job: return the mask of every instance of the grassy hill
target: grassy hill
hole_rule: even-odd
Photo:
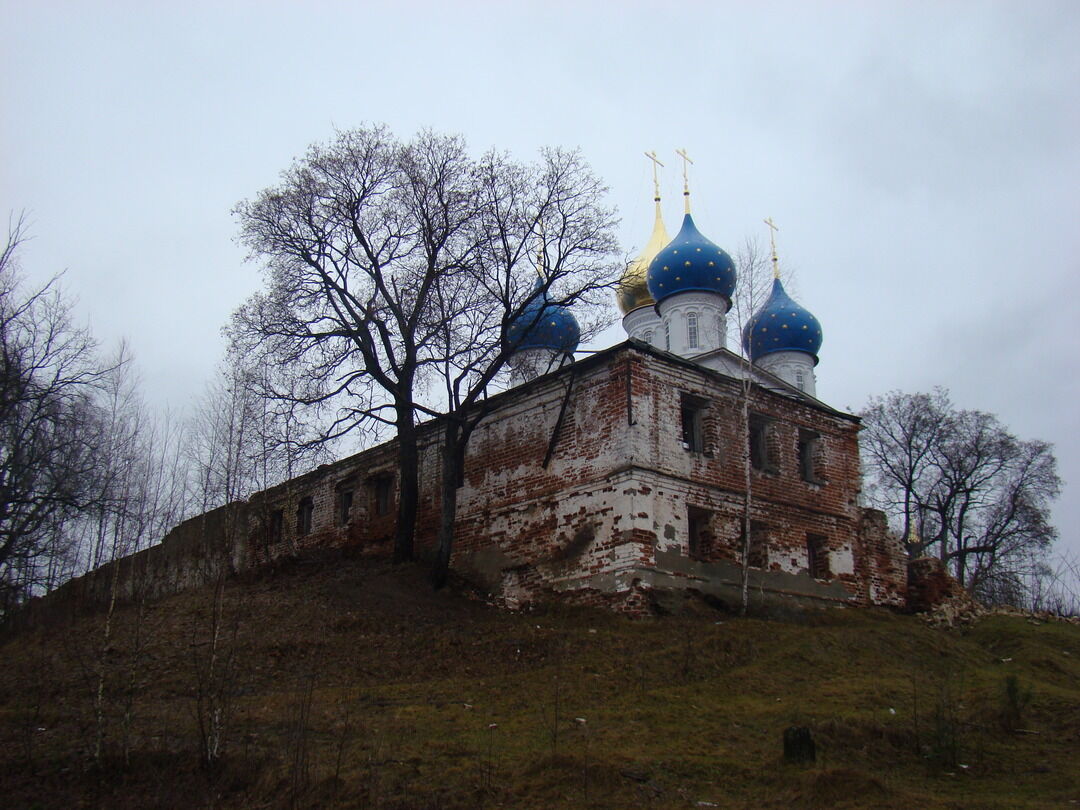
[[[633,808],[755,807],[1000,808],[1070,806],[1080,801],[1080,626],[997,616],[962,630],[931,629],[916,618],[872,610],[830,610],[777,619],[738,619],[694,604],[682,615],[636,622],[595,610],[555,607],[511,615],[454,592],[431,593],[419,569],[341,557],[307,559],[244,581],[114,611],[106,644],[103,612],[9,635],[3,642],[0,686],[0,804],[14,808],[108,807]],[[781,734],[792,724],[810,727],[817,747],[816,764],[784,764]],[[218,744],[212,768],[201,761]]]

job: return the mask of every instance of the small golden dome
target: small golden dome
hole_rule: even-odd
[[[624,315],[641,307],[654,305],[654,301],[648,290],[646,276],[651,261],[671,240],[666,230],[662,217],[659,198],[655,199],[655,219],[652,234],[639,256],[630,262],[619,283],[616,294],[617,302],[620,310]]]

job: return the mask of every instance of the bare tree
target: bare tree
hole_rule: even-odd
[[[238,653],[244,607],[238,599],[230,599],[226,586],[236,545],[247,542],[247,527],[236,504],[248,494],[258,480],[260,466],[258,432],[259,402],[252,396],[245,371],[236,365],[224,364],[203,395],[187,428],[187,454],[191,478],[190,496],[197,509],[204,513],[222,507],[219,518],[213,521],[205,513],[201,523],[204,554],[200,579],[213,587],[207,604],[192,619],[190,660],[194,682],[192,706],[204,768],[213,773],[225,751],[232,715],[232,707],[238,686]]]
[[[620,268],[612,261],[617,247],[611,233],[613,214],[600,204],[606,189],[575,153],[547,151],[540,166],[524,170],[505,159],[489,155],[478,168],[482,206],[473,264],[436,286],[434,315],[441,328],[436,334],[437,373],[446,391],[442,418],[440,517],[432,580],[437,588],[446,582],[453,545],[458,490],[462,484],[465,454],[473,430],[489,412],[486,400],[489,386],[500,376],[515,349],[511,326],[517,322],[523,333],[542,317],[546,307],[525,308],[537,298],[577,305],[575,310],[584,321],[583,335],[591,335],[607,324],[603,317],[613,280]],[[536,258],[530,261],[529,246],[535,244]]]
[[[768,246],[755,236],[747,236],[735,254],[738,282],[732,299],[731,314],[728,320],[728,343],[742,349],[743,329],[769,297],[776,272],[786,287],[792,287],[794,283],[792,268],[786,263],[782,265],[777,257],[776,264],[772,262]]]
[[[928,544],[921,539],[919,493],[930,490],[933,477],[934,448],[944,442],[952,409],[946,390],[937,387],[933,392],[907,395],[895,392],[883,398],[871,399],[864,410],[865,428],[860,438],[860,447],[868,481],[867,494],[872,503],[886,512],[895,522],[905,541],[908,554],[913,557],[922,556]]]
[[[742,339],[743,330],[768,298],[774,277],[778,271],[779,264],[774,254],[771,262],[759,239],[747,236],[736,256],[738,283],[732,303],[730,322],[733,328],[733,341],[745,352]],[[754,539],[752,455],[750,441],[750,401],[754,382],[747,355],[746,360],[748,365],[740,379],[740,407],[742,415],[744,491],[741,561],[741,612],[745,615],[749,607],[749,573]]]
[[[65,551],[58,547],[62,518],[90,505],[101,457],[85,427],[95,422],[94,392],[105,370],[97,361],[95,343],[87,330],[74,326],[68,305],[61,294],[56,277],[37,290],[25,291],[17,272],[17,250],[26,237],[23,218],[11,219],[8,238],[0,255],[0,580],[5,610],[38,585],[39,560]]]
[[[1059,495],[1061,484],[1051,446],[1045,442],[1017,440],[993,415],[978,411],[954,409],[945,390],[937,389],[931,394],[906,394],[895,392],[869,401],[863,413],[864,427],[862,442],[865,473],[869,480],[868,493],[873,503],[884,510],[904,534],[907,550],[912,557],[935,552],[963,585],[984,596],[1003,591],[1006,582],[1019,580],[1044,555],[1058,534],[1049,519],[1050,503]]]
[[[231,329],[234,344],[248,357],[262,351],[277,366],[304,367],[306,383],[288,393],[272,385],[266,393],[276,399],[301,404],[327,417],[324,439],[383,425],[395,430],[399,459],[399,489],[395,560],[411,558],[418,501],[417,419],[448,416],[444,438],[447,469],[457,465],[476,419],[467,417],[505,365],[507,329],[540,296],[558,305],[588,299],[600,275],[613,275],[612,216],[601,204],[603,190],[576,153],[548,150],[536,165],[523,165],[495,152],[473,160],[460,138],[425,132],[404,144],[380,126],[340,133],[329,146],[315,146],[284,174],[281,184],[238,206],[242,238],[254,257],[265,261],[267,286],[235,314]],[[541,249],[546,260],[538,284],[534,258]],[[455,498],[444,500],[444,519]],[[439,554],[449,553],[449,534]]]
[[[86,484],[87,507],[60,517],[53,531],[67,539],[72,565],[69,572],[104,568],[100,575],[107,577],[101,636],[72,640],[83,672],[94,717],[94,736],[88,747],[95,761],[100,762],[115,715],[119,715],[126,749],[134,714],[134,699],[139,683],[139,660],[142,650],[142,601],[145,597],[133,553],[159,540],[182,516],[184,505],[184,480],[178,464],[178,434],[166,421],[154,422],[138,393],[138,383],[129,349],[122,343],[94,387],[93,407],[81,429],[87,442],[97,450],[98,462],[93,479]],[[112,655],[117,639],[116,608],[121,598],[134,598],[140,602],[132,633],[134,641],[127,664],[126,685],[121,685],[117,659]],[[46,588],[60,583],[60,578],[43,583]],[[119,706],[113,701],[119,696],[124,700]]]

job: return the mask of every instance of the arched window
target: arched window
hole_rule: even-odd
[[[648,329],[643,335],[643,340],[651,345],[653,338],[653,331]]]
[[[687,345],[689,349],[698,348],[699,344],[698,341],[699,337],[698,332],[698,317],[697,313],[692,312],[687,315]]]
[[[665,348],[668,352],[671,350],[670,335],[670,323],[668,320],[664,320],[665,342]]]

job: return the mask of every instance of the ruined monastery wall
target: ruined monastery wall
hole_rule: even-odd
[[[637,613],[651,609],[655,594],[692,589],[733,604],[738,604],[744,532],[745,452],[750,442],[740,381],[630,342],[498,395],[470,440],[459,497],[452,568],[512,607],[553,593]],[[819,404],[754,385],[747,406],[760,432],[752,478],[751,586],[758,601],[903,605],[907,583],[903,551],[885,528],[883,515],[859,509],[858,420]],[[395,445],[391,441],[180,525],[159,545],[119,562],[122,595],[128,599],[141,586],[154,595],[191,587],[310,548],[348,547],[362,554],[390,555],[397,508]],[[421,556],[433,549],[439,511],[438,424],[421,425],[421,466],[417,545]],[[64,586],[88,599],[108,598],[112,569],[108,567]]]

